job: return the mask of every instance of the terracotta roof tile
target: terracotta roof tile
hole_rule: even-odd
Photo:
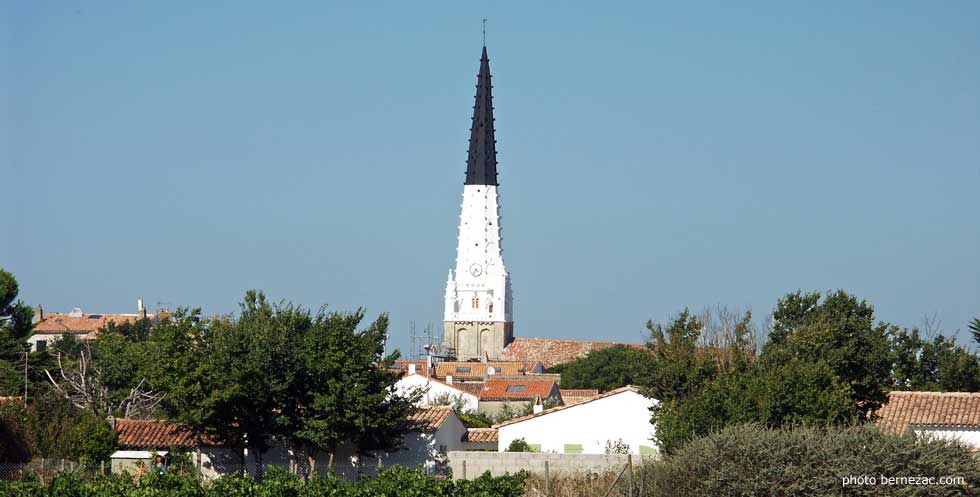
[[[426,370],[427,361],[395,361],[391,368],[392,369],[400,369],[403,373],[407,377],[409,369],[409,365],[411,364],[415,365],[416,374],[419,374],[425,376],[428,374]]]
[[[536,398],[544,399],[557,395],[557,385],[552,381],[538,381],[499,379],[488,379],[484,385],[485,385],[479,396],[480,400],[532,400]]]
[[[545,368],[570,361],[587,355],[594,350],[600,350],[618,345],[625,345],[633,347],[646,347],[641,344],[623,344],[615,342],[562,340],[552,339],[516,337],[504,350],[502,358],[512,361],[541,361]]]
[[[498,431],[493,428],[468,428],[466,433],[463,436],[462,441],[474,443],[498,443]]]
[[[521,362],[504,362],[500,361],[482,362],[464,362],[446,361],[436,364],[436,376],[442,378],[451,375],[455,379],[482,379],[488,376],[488,368],[493,367],[495,370],[494,375],[523,375],[525,371],[525,363]]]
[[[431,432],[437,431],[453,412],[452,406],[428,406],[419,408],[406,419],[407,428],[412,431]]]
[[[942,392],[894,391],[889,393],[889,402],[877,411],[879,418],[878,423],[888,428],[902,433],[911,425],[960,426],[965,427],[980,427],[980,393],[954,392]]]
[[[527,420],[533,418],[549,414],[566,409],[572,408],[601,399],[629,391],[636,393],[640,393],[640,388],[630,385],[606,392],[590,399],[570,405],[565,405],[559,406],[539,412],[509,420],[493,425],[493,429],[499,429],[500,427]]]
[[[114,428],[118,436],[118,443],[120,447],[130,449],[161,449],[171,447],[178,447],[191,448],[196,446],[194,437],[180,425],[161,420],[141,420],[120,418],[114,420]],[[204,445],[215,445],[205,440],[201,439]]]
[[[140,316],[136,314],[83,314],[79,316],[72,316],[68,314],[56,313],[45,314],[44,319],[37,323],[34,328],[34,332],[47,334],[56,333],[67,333],[87,335],[105,328],[111,321],[117,324],[134,323],[139,320]],[[147,314],[147,318],[154,319],[154,314]]]
[[[485,382],[465,382],[461,383],[455,383],[450,386],[476,396],[478,397],[483,390],[485,386]]]
[[[560,393],[562,398],[562,402],[566,405],[573,404],[589,400],[599,395],[598,390],[596,389],[560,389]]]

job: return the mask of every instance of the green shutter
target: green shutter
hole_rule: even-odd
[[[581,454],[583,451],[583,444],[564,444],[564,453],[569,454]]]
[[[640,445],[640,455],[655,455],[658,453],[656,447],[653,447],[644,445]]]
[[[528,444],[531,449],[532,452],[535,452],[540,453],[541,451],[541,444]]]

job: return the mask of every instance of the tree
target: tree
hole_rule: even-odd
[[[969,325],[973,338],[976,343],[980,344],[980,318],[974,318]]]
[[[171,319],[159,323],[150,338],[149,343],[153,360],[147,364],[148,379],[152,387],[163,394],[160,407],[170,420],[186,429],[195,437],[206,437],[229,447],[244,447],[244,439],[235,419],[235,412],[227,409],[228,399],[234,395],[239,387],[222,381],[216,343],[221,329],[232,324],[222,320],[201,320],[200,309],[189,310],[179,307]]]
[[[882,323],[874,324],[874,307],[841,290],[822,296],[816,292],[805,294],[798,292],[790,294],[780,300],[773,315],[774,327],[763,350],[763,359],[771,369],[794,360],[826,363],[842,384],[850,386],[854,417],[868,420],[887,399],[886,389],[891,383],[891,359],[889,342],[887,336],[888,325]]]
[[[699,341],[704,323],[685,309],[666,326],[648,321],[647,326],[651,336],[648,346],[652,350],[654,358],[649,384],[653,397],[661,400],[683,398],[695,392],[707,381],[717,374],[718,368],[712,360],[698,350]]]
[[[931,341],[922,338],[918,329],[907,330],[892,326],[889,330],[893,356],[892,378],[892,388],[900,390],[953,391],[980,391],[980,358],[955,343],[955,339],[947,339],[943,334],[937,334]]]
[[[324,450],[332,454],[341,443],[350,441],[361,451],[396,448],[407,427],[405,421],[419,397],[392,394],[400,374],[387,368],[398,358],[397,352],[385,356],[383,347],[389,321],[384,313],[364,330],[358,330],[365,312],[327,313],[323,307],[314,318],[307,310],[287,303],[270,304],[261,292],[247,291],[238,319],[200,320],[199,311],[179,310],[171,321],[160,325],[149,335],[156,360],[150,373],[151,385],[165,393],[161,408],[195,435],[207,436],[232,447],[249,448],[260,460],[271,439],[282,438],[307,451],[314,466],[313,450]]]
[[[24,390],[24,369],[25,352],[29,349],[26,341],[33,329],[33,310],[21,301],[16,300],[19,292],[18,282],[10,272],[0,269],[0,396],[23,394]]]
[[[404,396],[395,393],[395,384],[401,376],[389,368],[398,357],[398,351],[385,356],[384,345],[388,329],[388,317],[384,313],[364,330],[357,329],[364,317],[363,308],[351,313],[336,312],[328,313],[321,307],[302,343],[303,370],[294,397],[298,402],[292,423],[295,428],[293,439],[310,447],[329,452],[331,465],[336,451],[341,442],[351,441],[359,451],[370,452],[374,450],[397,448],[408,427],[404,421],[414,408],[422,392]],[[316,466],[311,450],[310,466]]]
[[[144,341],[134,341],[139,337],[134,334],[124,335],[121,328],[111,325],[99,331],[95,340],[80,340],[73,335],[67,333],[53,342],[48,351],[56,357],[51,368],[45,368],[45,375],[52,388],[78,408],[89,411],[100,417],[148,418],[154,416],[162,395],[148,386],[146,367],[153,359],[148,355],[149,344]]]
[[[596,388],[601,392],[612,390],[628,385],[647,385],[653,372],[653,356],[649,350],[625,345],[617,345],[604,349],[592,351],[586,356],[561,365],[561,383],[563,388],[576,389]],[[548,372],[556,372],[553,368]]]
[[[5,405],[0,411],[0,432],[5,431],[13,436],[8,440],[0,441],[0,448],[5,444],[12,444],[22,458],[26,450],[26,457],[61,458],[90,463],[108,461],[110,455],[116,448],[116,433],[106,420],[75,407],[52,391],[37,396],[28,404]],[[4,452],[0,452],[0,461],[8,456]]]

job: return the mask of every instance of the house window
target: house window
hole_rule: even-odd
[[[522,393],[526,392],[526,385],[511,385],[506,388],[506,392],[511,393]]]
[[[564,453],[569,454],[581,454],[583,451],[583,444],[564,444]]]
[[[438,450],[440,453],[445,454],[447,451],[448,447],[445,445],[439,445]]]
[[[45,340],[38,340],[36,343],[35,348],[36,346],[36,351],[43,351],[47,349],[47,341]]]
[[[477,309],[479,308],[479,298],[478,296],[474,296],[471,302],[472,308]]]

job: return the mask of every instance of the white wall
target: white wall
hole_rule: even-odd
[[[651,440],[656,432],[650,420],[651,414],[650,409],[656,401],[631,391],[625,391],[608,397],[576,405],[512,424],[499,427],[498,451],[504,452],[514,439],[523,438],[530,444],[539,444],[542,452],[565,453],[565,444],[581,444],[583,454],[604,454],[607,441],[621,439],[629,445],[631,453],[640,454],[640,445],[654,448],[656,443]]]
[[[918,435],[929,435],[937,438],[946,439],[957,439],[977,449],[980,449],[980,429],[975,427],[967,428],[956,428],[945,426],[934,426],[925,425],[921,426],[914,426],[910,428]]]
[[[434,400],[441,396],[448,395],[452,397],[460,397],[463,401],[464,409],[476,412],[479,406],[479,399],[474,395],[454,388],[439,381],[435,381],[418,374],[404,376],[396,384],[397,391],[402,395],[406,395],[415,389],[425,389],[426,393],[417,405],[421,407],[431,405]]]
[[[414,468],[421,465],[427,472],[434,473],[441,471],[448,463],[446,452],[462,450],[464,446],[462,439],[467,429],[454,414],[434,433],[409,432],[403,439],[403,448],[398,451],[370,456],[362,455],[360,467],[355,467],[355,450],[349,443],[339,447],[335,455],[333,471],[343,478],[356,479],[358,471],[365,475],[375,475],[379,463],[383,466],[397,465]],[[213,447],[201,447],[200,464],[202,476],[206,479],[212,479],[225,474],[237,474],[240,469],[241,461],[239,450]],[[301,474],[307,473],[308,457],[303,450],[295,452],[285,445],[274,445],[261,456],[265,468],[276,466],[289,470],[294,465]],[[329,472],[329,455],[319,451],[315,456],[316,471],[321,474]],[[246,450],[246,471],[254,477],[256,466],[256,457]],[[196,452],[191,451],[196,463]]]

